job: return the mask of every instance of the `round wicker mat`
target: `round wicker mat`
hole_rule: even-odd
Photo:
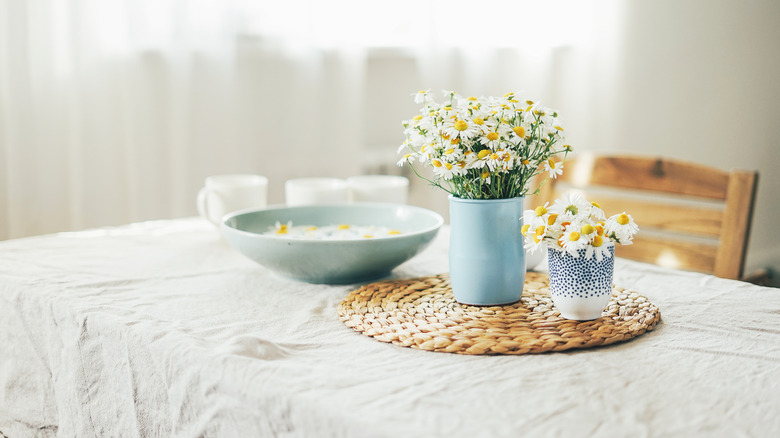
[[[545,273],[528,272],[521,301],[510,305],[484,307],[459,304],[454,299],[447,275],[371,283],[351,292],[339,306],[339,317],[348,326],[380,341],[423,350],[465,354],[523,354],[593,347],[628,340],[653,329],[660,318],[659,308],[637,293],[615,286],[609,305],[598,320],[580,322],[561,318],[549,295],[549,279]]]

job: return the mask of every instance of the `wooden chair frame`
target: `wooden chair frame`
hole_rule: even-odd
[[[565,186],[583,192],[590,201],[599,201],[608,216],[625,211],[633,216],[641,228],[634,245],[618,246],[616,252],[618,256],[636,260],[713,274],[719,277],[737,279],[742,277],[750,233],[758,176],[756,171],[735,170],[730,172],[698,164],[663,158],[632,156],[614,156],[582,154],[565,161],[563,175],[547,181],[532,201],[534,206],[553,201],[563,193]],[[595,196],[594,192],[602,191],[601,195]]]

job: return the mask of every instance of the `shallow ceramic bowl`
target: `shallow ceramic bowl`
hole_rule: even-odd
[[[223,218],[221,231],[227,242],[246,256],[280,276],[313,283],[349,284],[381,277],[386,275],[429,245],[443,223],[443,219],[439,214],[423,208],[397,204],[357,204],[296,206],[238,211]],[[401,234],[397,235],[356,240],[326,240],[282,238],[264,234],[278,222],[285,223],[289,221],[295,226],[303,225],[324,226],[343,224],[358,226],[374,225],[400,230]]]

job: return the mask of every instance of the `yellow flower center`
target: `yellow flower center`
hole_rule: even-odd
[[[539,206],[534,210],[536,215],[537,216],[541,216],[547,213],[547,209],[543,206]]]
[[[423,116],[421,115],[416,115],[413,119],[414,121],[418,121],[423,119]]]
[[[592,234],[595,230],[593,226],[589,224],[586,224],[582,226],[580,232],[587,235],[590,234]]]
[[[451,148],[447,150],[443,153],[446,155],[449,155],[453,153],[454,153],[454,148]]]
[[[600,247],[603,243],[603,237],[599,235],[598,235],[593,238],[592,245],[595,247]]]
[[[482,176],[483,179],[487,179],[490,175],[490,172],[486,171],[483,171]]]
[[[471,96],[472,97],[468,97],[467,100],[471,101],[475,101],[479,100],[475,97]]]
[[[552,226],[554,224],[557,219],[558,215],[556,214],[551,214],[548,218],[548,225]]]
[[[483,149],[478,153],[478,157],[479,159],[483,159],[490,154],[490,151],[487,149]]]
[[[580,233],[575,231],[574,231],[569,234],[569,240],[572,241],[576,241],[580,239]]]
[[[521,229],[521,233],[523,236],[527,236],[527,232],[530,227],[530,225],[528,224],[524,224]]]
[[[461,168],[465,168],[466,164],[466,162],[464,161],[460,161],[456,164]]]
[[[398,235],[402,233],[398,230],[393,230],[395,229],[388,231],[388,235]]]
[[[466,121],[462,120],[458,120],[458,121],[454,123],[454,128],[459,131],[463,131],[467,129],[468,128],[468,124]]]
[[[461,140],[460,138],[453,138],[455,139],[451,139],[450,142],[453,146],[454,145],[460,144]]]
[[[627,215],[623,213],[617,216],[616,221],[621,225],[627,225],[629,222],[630,221],[628,215]]]
[[[555,125],[557,126],[554,126],[555,129],[559,131],[563,131],[563,128],[562,127]]]
[[[448,163],[444,163],[444,167],[445,166],[447,170],[451,170],[453,166],[451,165],[453,164]]]
[[[306,231],[314,231],[318,229],[319,228],[315,226],[311,226],[306,228]]]
[[[495,160],[499,159],[499,155],[495,153],[494,153],[490,155],[490,159]]]
[[[481,118],[477,117],[473,119],[473,123],[480,126],[484,124],[484,120]]]
[[[285,224],[281,224],[278,230],[277,229],[277,234],[287,234],[288,232],[288,226]]]
[[[350,225],[346,224],[341,224],[340,226],[339,224],[337,228],[341,230],[349,229],[350,227]]]
[[[594,201],[595,202],[591,202],[591,205],[597,208],[601,208],[600,204]]]
[[[530,163],[530,161],[526,159],[522,161],[522,164],[525,165],[529,165]]]
[[[540,236],[544,234],[546,230],[544,226],[542,225],[541,225],[537,227],[535,231],[535,234]]]
[[[435,159],[434,158],[431,162],[434,167],[441,167],[442,165],[442,164],[439,160]]]
[[[527,99],[526,104],[531,105],[535,104],[534,103],[533,101],[529,100],[528,101]]]
[[[604,232],[604,227],[601,225],[596,225],[595,228],[596,231],[598,236],[603,236]]]
[[[525,129],[521,126],[517,126],[513,128],[513,131],[520,137],[525,137]]]
[[[548,163],[551,169],[555,169],[556,165],[556,163],[551,157],[548,161]]]
[[[488,140],[493,141],[497,140],[499,137],[499,135],[495,132],[491,132],[487,134],[487,136]]]

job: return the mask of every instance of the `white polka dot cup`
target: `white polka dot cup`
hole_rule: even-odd
[[[267,203],[268,180],[265,176],[250,174],[227,174],[211,176],[205,179],[205,185],[199,192],[197,198],[197,206],[200,216],[219,226],[222,217],[232,212],[252,208],[264,208]]]
[[[336,204],[347,203],[349,200],[349,186],[346,180],[335,178],[296,178],[285,181],[285,198],[287,206],[317,205],[328,204]]]
[[[595,256],[589,259],[585,257],[586,249],[580,249],[576,258],[569,254],[554,248],[548,248],[548,261],[551,299],[563,318],[582,321],[591,320],[599,318],[610,300],[613,288],[614,256],[614,244],[608,248],[612,257],[604,257],[599,262]]]
[[[350,200],[353,202],[378,202],[403,204],[407,203],[409,186],[409,182],[408,178],[402,176],[384,175],[363,175],[359,176],[354,176],[347,179],[350,190]]]

